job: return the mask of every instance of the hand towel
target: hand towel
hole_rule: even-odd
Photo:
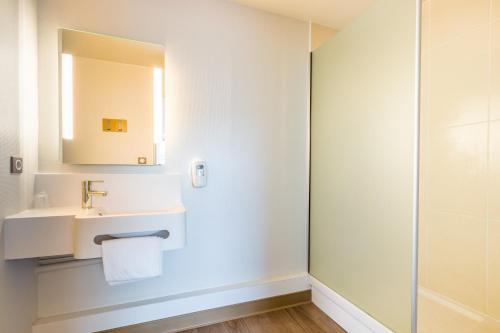
[[[162,273],[162,252],[161,243],[162,239],[158,237],[132,237],[103,241],[102,244],[102,255],[105,279],[111,286],[116,285],[133,282],[160,276]]]

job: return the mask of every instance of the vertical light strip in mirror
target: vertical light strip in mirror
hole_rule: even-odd
[[[154,67],[153,70],[153,106],[154,138],[154,142],[158,144],[163,141],[163,88],[163,69]]]
[[[62,66],[61,64],[62,76],[61,88],[62,98],[62,135],[63,139],[69,140],[73,140],[73,58],[71,54],[62,54]]]
[[[413,241],[412,256],[413,266],[412,289],[412,333],[417,333],[417,312],[418,306],[417,302],[418,284],[418,268],[419,216],[419,210],[420,204],[419,200],[420,182],[420,124],[421,102],[421,45],[422,41],[421,37],[422,21],[422,1],[416,0],[416,16],[415,59],[415,91],[414,132],[414,162],[413,187],[414,191],[413,196]]]

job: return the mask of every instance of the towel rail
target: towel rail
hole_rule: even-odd
[[[150,233],[142,233],[139,235],[134,235],[124,234],[124,236],[120,237],[121,236],[103,235],[98,235],[94,237],[94,243],[101,246],[103,241],[118,239],[127,238],[141,237],[150,236],[158,237],[163,239],[167,239],[170,235],[169,231],[167,230],[161,230],[156,232]]]

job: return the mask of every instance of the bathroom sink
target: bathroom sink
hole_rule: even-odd
[[[102,208],[84,209],[80,207],[56,207],[28,210],[5,218],[3,232],[5,237],[4,248],[4,259],[17,259],[68,255],[72,255],[77,259],[87,259],[101,257],[101,242],[107,239],[153,235],[164,239],[162,247],[164,251],[180,248],[185,245],[186,231],[186,212],[183,205],[179,204],[168,209],[152,212],[147,211],[129,213],[109,212]]]
[[[157,236],[163,239],[162,246],[163,250],[170,250],[183,247],[185,243],[186,226],[185,219],[185,209],[182,205],[178,205],[170,209],[156,212],[118,213],[111,213],[101,208],[97,208],[75,216],[74,249],[74,257],[77,259],[86,259],[100,257],[101,253],[100,245],[102,241],[117,238],[125,238],[143,236]]]
[[[186,230],[186,212],[182,204],[180,175],[174,174],[36,174],[34,194],[45,192],[52,207],[28,210],[6,217],[3,224],[4,250],[5,259],[16,259],[59,256],[73,256],[78,259],[85,259],[101,257],[101,243],[107,239],[153,235],[162,238],[162,248],[167,251],[185,246]],[[82,186],[86,182],[94,183],[104,181],[98,186]]]

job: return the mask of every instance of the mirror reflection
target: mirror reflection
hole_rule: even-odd
[[[63,163],[75,164],[154,165],[163,163],[160,157],[163,151],[164,48],[159,45],[140,42],[115,37],[64,29],[60,29],[60,92],[62,147]]]

